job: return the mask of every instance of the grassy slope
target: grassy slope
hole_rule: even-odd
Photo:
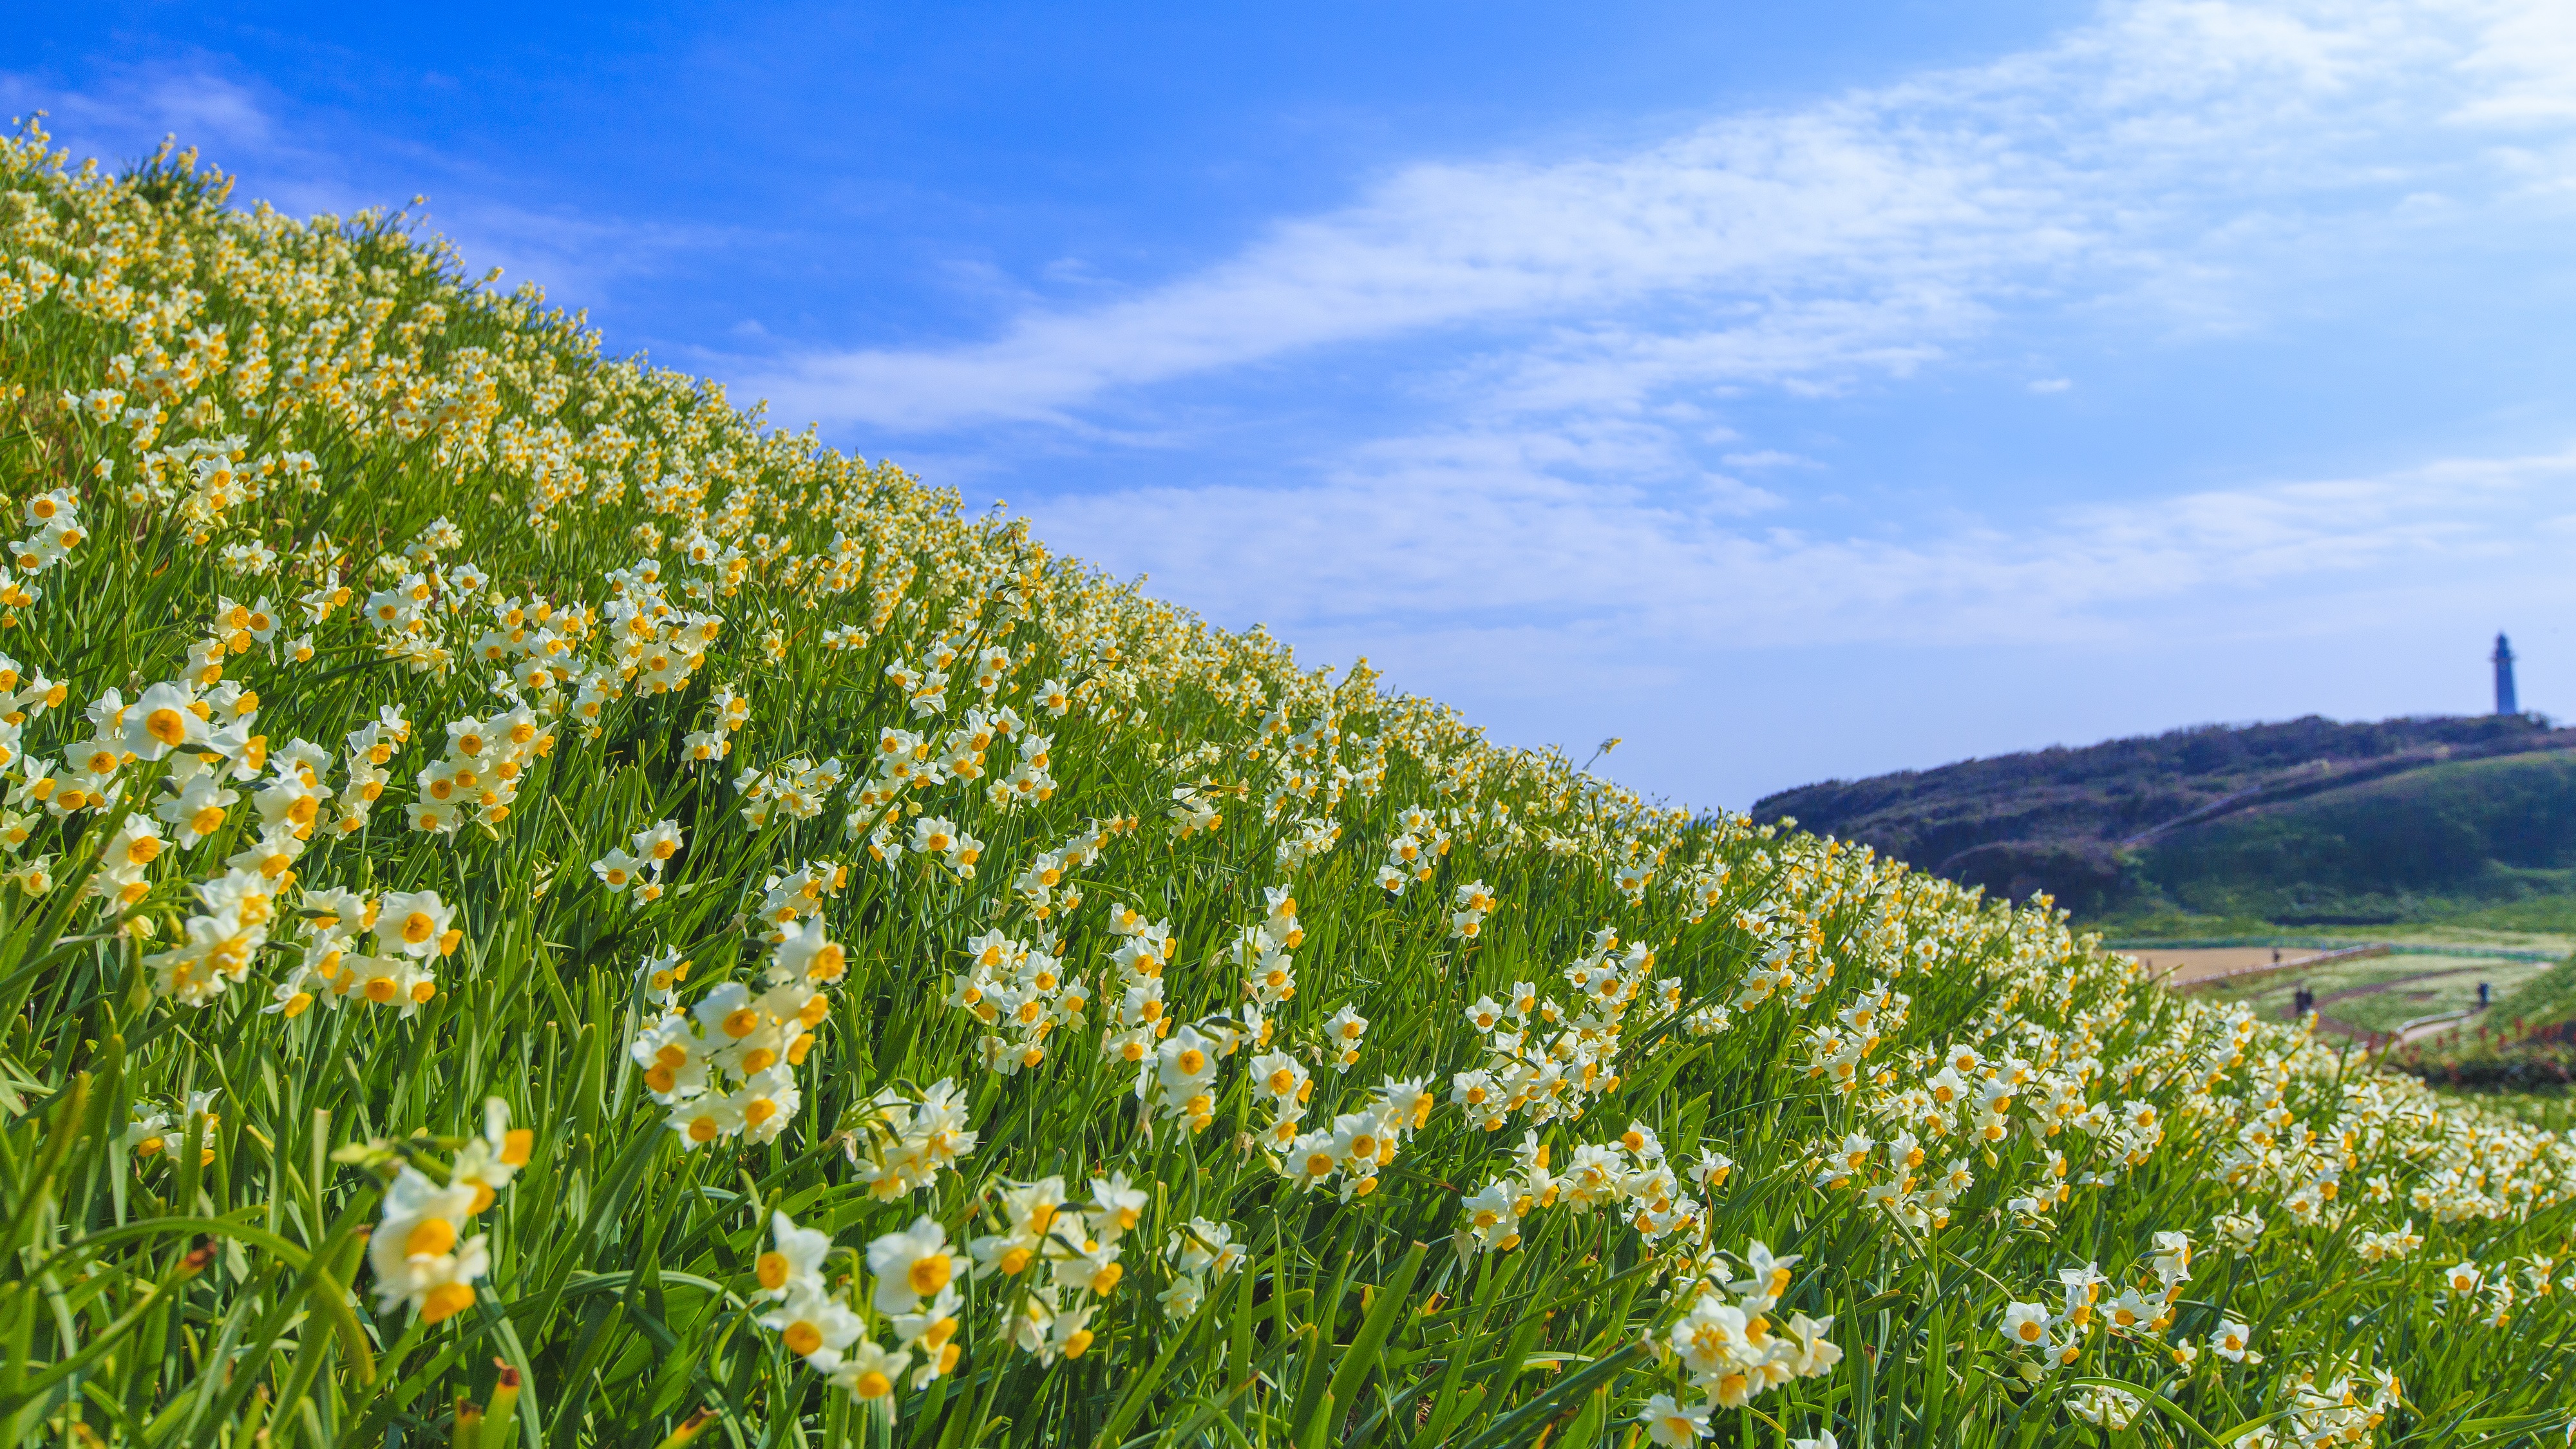
[[[2442,717],[2347,723],[2312,718],[2244,726],[2209,725],[2073,748],[2055,747],[1852,781],[1831,781],[1778,793],[1755,805],[1757,819],[1792,813],[1808,828],[1866,842],[1934,867],[1971,848],[2002,841],[2119,841],[2245,790],[2314,778],[2320,760],[2351,768],[2449,749],[2494,748],[2544,737],[2538,721],[2530,717]]]
[[[2439,911],[2454,902],[2518,903],[2522,898],[2561,899],[2576,876],[2576,755],[2548,754],[2446,763],[2288,803],[2251,810],[2173,835],[2147,853],[2143,872],[2177,902],[2200,912],[2259,916],[2286,922],[2392,920]]]
[[[2544,732],[2536,719],[2476,717],[2342,725],[2316,719],[2247,727],[2208,727],[2075,749],[2055,749],[1783,792],[1756,805],[1757,819],[1788,813],[1804,826],[1921,862],[1952,879],[2018,898],[2043,888],[2083,918],[2117,922],[2125,935],[2161,913],[2314,924],[2440,919],[2483,910],[2564,915],[2576,893],[2576,764],[2566,732]],[[2164,834],[2140,848],[2122,842],[2254,787],[2293,796]],[[2402,773],[2334,788],[2316,766],[2332,760],[2343,774],[2400,768]],[[2554,747],[2559,753],[2442,761],[2436,752]]]
[[[304,224],[222,210],[185,174],[72,178],[29,139],[0,152],[0,459],[12,503],[68,488],[88,532],[7,621],[17,665],[64,689],[25,725],[23,868],[0,893],[0,1440],[186,1441],[652,1443],[688,1423],[733,1442],[1499,1444],[1601,1442],[1659,1392],[1704,1404],[1721,1443],[2082,1443],[2108,1408],[2174,1443],[2284,1412],[2319,1433],[2349,1411],[2296,1390],[2402,1367],[2405,1401],[2348,1415],[2366,1437],[2421,1444],[2557,1430],[2566,1300],[2443,1299],[2440,1268],[2467,1258],[2516,1286],[2567,1237],[2576,1150],[2228,1013],[2163,997],[2043,910],[2005,910],[1859,850],[1657,812],[1551,758],[1491,749],[1445,710],[1300,668],[1271,640],[1214,632],[907,478],[763,429],[696,380],[613,362],[532,293],[490,295],[382,217]],[[79,889],[127,808],[38,809],[25,782],[92,734],[80,706],[187,672],[178,688],[269,741],[317,740],[331,800],[309,842],[262,834],[260,800],[232,801],[205,841],[119,855],[107,901]],[[1089,1231],[1020,1271],[965,1276],[951,1373],[854,1399],[754,1317],[775,1212],[832,1236],[820,1290],[884,1350],[927,1331],[872,1307],[891,1281],[860,1255],[925,1214],[955,1241],[1009,1234],[1043,1177],[1061,1176]],[[791,964],[822,987],[813,1031],[764,1125],[690,1148],[632,1040],[660,1017]],[[460,934],[382,1006],[304,970],[326,887],[372,897],[435,890]],[[487,1097],[531,1134],[525,1165],[459,1227],[489,1252],[474,1275],[384,1199],[394,1172],[480,1181]],[[220,599],[328,597],[343,569],[355,604],[421,579],[419,628],[373,629],[346,607],[225,654],[220,684],[187,651],[238,633]],[[411,827],[461,745],[517,698],[530,736],[520,778],[448,833]],[[1274,968],[1294,979],[1265,1026],[1315,1089],[1284,1153],[1252,1043],[1228,1053],[1223,1026]],[[235,851],[298,852],[265,943],[217,959],[188,941],[248,939],[243,912],[200,889]],[[980,1142],[919,1184],[879,1171],[921,1133],[886,1111],[954,1079]],[[1771,1343],[1712,1348],[1714,1372],[1650,1351],[1703,1293],[1762,1318]],[[589,866],[659,819],[686,834],[655,902],[608,893]],[[374,813],[345,814],[358,772],[341,741],[392,705],[413,725]],[[1031,740],[957,741],[968,709],[1008,706],[1051,737],[1043,798],[1005,804],[990,787],[1036,767]],[[2200,1243],[2156,1329],[2112,1327],[2109,1296],[2159,1278],[2159,1233]],[[894,726],[980,776],[904,786],[869,764]],[[971,875],[916,850],[874,855],[844,819],[900,847],[937,819],[982,842]],[[1546,1002],[1521,1040],[1470,1024],[1470,1004],[1525,982]],[[775,907],[840,945],[839,975],[771,945]],[[727,686],[749,704],[722,766],[690,766],[685,736],[717,734]],[[763,804],[760,772],[831,755],[861,763]],[[392,1272],[471,1277],[464,1307],[384,1292]],[[1801,1257],[1775,1305],[1743,1270],[1756,1240]],[[551,617],[487,660],[495,593]],[[2060,1360],[2002,1337],[2008,1302],[2039,1304]],[[155,804],[171,766],[135,758],[98,784]],[[1195,1268],[1178,1235],[1223,1230],[1249,1255]],[[946,640],[961,656],[938,709],[914,673]],[[364,974],[409,959],[381,932],[332,967]],[[260,540],[282,554],[275,574],[232,572],[223,550]],[[501,1364],[519,1385],[507,1435],[472,1422],[504,1399]],[[2098,1305],[2057,1276],[2090,1263],[2112,1280]],[[1204,1039],[1208,1078],[1194,1101],[1178,1048]],[[1495,1129],[1458,1105],[1489,1069]],[[1803,1314],[1840,1354],[1782,1346]],[[291,805],[292,766],[240,785]],[[2200,1349],[2234,1321],[2260,1358]],[[2220,1246],[2223,1214],[2261,1217],[2240,1246]],[[1339,1071],[1346,1004],[1369,1023]],[[1929,1095],[1966,1059],[1959,1105]],[[211,768],[257,774],[238,741]],[[1322,1184],[1287,1177],[1323,1145]],[[971,661],[1007,651],[988,692]]]

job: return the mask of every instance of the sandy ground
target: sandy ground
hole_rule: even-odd
[[[2272,964],[2275,947],[2239,947],[2184,949],[2162,949],[2150,947],[2127,953],[2137,956],[2160,979],[2169,985],[2187,984],[2251,966]],[[2309,948],[2279,947],[2279,960],[2286,966],[2323,954]]]

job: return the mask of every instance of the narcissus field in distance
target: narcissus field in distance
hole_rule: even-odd
[[[2576,1146],[2229,1005],[2168,994],[2041,901],[2015,907],[1810,834],[1656,806],[1549,753],[1495,747],[1454,712],[1161,603],[916,477],[772,428],[708,381],[615,358],[531,286],[501,293],[403,214],[287,218],[181,151],[118,175],[24,128],[0,150],[0,485],[11,524],[1,588],[0,1434],[9,1444],[1171,1446],[2561,1444],[2571,1432],[2566,1260]]]

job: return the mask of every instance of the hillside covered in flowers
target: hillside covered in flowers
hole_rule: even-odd
[[[2576,1144],[2452,1103],[2282,1026],[2165,994],[2041,902],[2015,910],[1861,848],[1657,806],[1548,754],[1495,747],[1452,711],[1210,626],[907,474],[769,427],[710,382],[616,358],[531,287],[501,294],[398,214],[298,220],[243,205],[188,152],[117,177],[24,129],[0,154],[0,633],[0,1440],[14,1444],[898,1445],[1892,1445],[2562,1443],[2569,1427],[2565,1275]]]

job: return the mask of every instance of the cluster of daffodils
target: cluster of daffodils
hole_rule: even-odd
[[[930,790],[953,781],[988,781],[990,799],[1006,806],[1051,799],[1057,786],[1050,772],[1053,744],[1051,737],[1033,732],[1014,707],[969,708],[963,723],[942,733],[925,733],[889,726],[880,732],[870,779],[854,793],[855,819],[890,809],[913,792]],[[985,756],[1004,741],[1014,745],[1018,761],[1011,771],[994,779]],[[899,662],[888,670],[890,675],[920,681]]]
[[[1670,890],[1681,902],[1687,924],[1699,925],[1720,909],[1727,898],[1730,869],[1724,861],[1710,861],[1697,864],[1689,870],[1671,878]]]
[[[411,727],[399,705],[382,705],[376,718],[346,736],[344,743],[345,784],[337,794],[332,826],[339,835],[352,835],[364,830],[370,822],[373,807],[381,799],[392,774],[386,767],[398,751],[410,741]]]
[[[908,840],[894,835],[892,826],[882,826],[870,836],[868,847],[872,855],[892,866],[907,849],[928,869],[944,871],[959,880],[973,879],[987,844],[958,826],[956,822],[944,816],[925,815],[915,818]]]
[[[1776,1328],[1770,1318],[1788,1287],[1798,1255],[1775,1256],[1756,1240],[1733,1259],[1744,1267],[1745,1277],[1731,1279],[1722,1257],[1712,1264],[1720,1271],[1696,1281],[1690,1307],[1654,1346],[1685,1373],[1697,1402],[1687,1403],[1673,1393],[1654,1394],[1637,1417],[1654,1443],[1669,1446],[1686,1445],[1707,1434],[1710,1415],[1717,1410],[1742,1408],[1764,1392],[1794,1380],[1827,1374],[1843,1357],[1842,1350],[1825,1337],[1833,1323],[1794,1312],[1786,1325]]]
[[[1504,1004],[1483,996],[1466,1008],[1466,1018],[1485,1043],[1484,1065],[1453,1075],[1449,1096],[1479,1128],[1497,1131],[1517,1112],[1533,1124],[1579,1119],[1589,1100],[1618,1086],[1616,1062],[1624,1020],[1633,1003],[1651,992],[1668,1007],[1678,1002],[1679,980],[1653,978],[1656,953],[1641,942],[1621,948],[1616,929],[1604,928],[1593,936],[1591,948],[1562,972],[1575,997],[1571,1007],[1543,995],[1534,983],[1516,982]]]
[[[978,1277],[1004,1280],[1002,1332],[1016,1347],[1045,1363],[1081,1357],[1095,1339],[1089,1323],[1118,1287],[1127,1271],[1121,1261],[1125,1235],[1139,1227],[1151,1197],[1120,1173],[1092,1179],[1089,1210],[1070,1206],[1064,1178],[1054,1176],[1005,1188],[993,1213],[998,1231],[974,1239],[969,1247]]]
[[[688,765],[708,764],[725,759],[731,752],[733,738],[750,722],[751,710],[749,701],[726,685],[716,690],[707,702],[704,720],[700,727],[685,734],[682,741],[682,761]]]
[[[1149,921],[1133,907],[1122,903],[1108,907],[1107,928],[1120,942],[1109,956],[1109,974],[1105,985],[1103,1057],[1144,1066],[1173,1025],[1167,1015],[1165,972],[1178,948],[1167,921]]]
[[[2465,1259],[2442,1271],[2448,1309],[2461,1316],[2472,1318],[2491,1328],[2502,1328],[2510,1321],[2518,1296],[2510,1262],[2484,1268],[2473,1259]],[[2539,1300],[2555,1293],[2556,1258],[2534,1254],[2520,1260],[2529,1296]]]
[[[1049,1057],[1048,1038],[1059,1027],[1080,1029],[1091,1000],[1088,987],[1066,974],[1053,932],[1042,927],[1033,941],[1021,941],[996,929],[968,941],[968,969],[950,974],[946,1004],[970,1012],[986,1029],[979,1042],[985,1066],[1006,1076],[1039,1066]]]
[[[1541,1210],[1561,1205],[1583,1212],[1612,1207],[1622,1211],[1646,1243],[1657,1243],[1673,1235],[1702,1236],[1710,1215],[1705,1204],[1686,1191],[1655,1132],[1641,1122],[1631,1122],[1613,1144],[1577,1144],[1562,1173],[1552,1170],[1552,1148],[1529,1131],[1514,1150],[1514,1169],[1463,1198],[1462,1243],[1478,1250],[1508,1251],[1519,1246],[1523,1222]],[[1724,1154],[1705,1149],[1689,1171],[1692,1184],[1703,1194],[1715,1194],[1726,1184],[1734,1165]]]
[[[1480,941],[1486,917],[1495,909],[1496,901],[1484,881],[1474,880],[1455,887],[1449,920],[1451,937],[1471,947]]]
[[[889,727],[880,732],[872,777],[854,792],[853,836],[871,815],[888,827],[899,818],[898,804],[912,792],[929,790],[952,781],[987,781],[990,800],[1007,808],[1051,799],[1057,786],[1051,773],[1053,742],[1049,736],[1032,732],[1015,708],[1005,705],[992,709],[970,708],[963,724],[936,735]],[[986,754],[1004,741],[1016,746],[1017,763],[1009,773],[992,778]]]
[[[1435,1100],[1423,1081],[1384,1078],[1359,1111],[1335,1114],[1328,1127],[1296,1135],[1276,1158],[1280,1173],[1301,1188],[1310,1189],[1339,1181],[1338,1198],[1345,1203],[1375,1191],[1380,1170],[1394,1163],[1405,1140],[1427,1123]],[[1291,1109],[1303,1104],[1272,1096],[1282,1120],[1290,1120]],[[1278,1078],[1276,1065],[1262,1083],[1265,1093]],[[1271,1058],[1254,1062],[1256,1073]]]
[[[2183,1337],[2164,1345],[2160,1337],[2174,1326],[2184,1285],[2190,1281],[2193,1244],[2185,1231],[2159,1231],[2145,1277],[2127,1286],[2105,1305],[2102,1290],[2113,1282],[2094,1264],[2058,1270],[2057,1305],[2044,1301],[2008,1301],[1997,1330],[2014,1348],[2031,1352],[2019,1365],[2023,1376],[2035,1381],[2045,1372],[2078,1363],[2092,1334],[2105,1331],[2116,1341],[2153,1350],[2160,1347],[2178,1365],[2190,1365],[2200,1350]],[[2262,1361],[2247,1348],[2248,1330],[2240,1323],[2222,1320],[2208,1337],[2209,1350],[2232,1362]]]
[[[463,717],[446,724],[447,747],[439,762],[425,767],[415,776],[416,797],[406,812],[413,830],[444,835],[454,833],[462,822],[473,821],[493,827],[509,817],[528,769],[551,753],[556,740],[529,705],[524,704],[488,718]]]
[[[809,983],[792,977],[767,984],[756,996],[742,981],[720,983],[686,1012],[675,1011],[640,1032],[629,1049],[655,1101],[669,1109],[667,1124],[691,1148],[740,1135],[754,1144],[772,1141],[785,1127],[802,1101],[792,1071],[810,1049],[812,1029],[829,1013],[829,998]]]
[[[1347,735],[1343,728],[1345,713],[1354,702],[1353,690],[1367,690],[1375,677],[1364,665],[1356,666],[1341,688],[1311,702],[1318,712],[1303,730],[1292,730],[1292,704],[1285,701],[1273,707],[1259,722],[1251,752],[1257,768],[1271,778],[1265,806],[1266,819],[1276,822],[1290,815],[1318,811],[1328,818],[1351,795],[1372,800],[1384,786],[1387,759],[1383,737]],[[1247,676],[1243,686],[1257,698],[1261,683]]]
[[[450,641],[451,627],[471,605],[473,595],[482,581],[479,573],[468,568],[452,575],[434,567],[425,572],[403,572],[402,560],[389,555],[379,561],[400,576],[388,587],[369,592],[359,613],[374,636],[376,647],[384,657],[403,662],[415,673],[444,675],[453,668],[458,655]]]
[[[62,562],[89,537],[78,516],[76,501],[70,490],[57,488],[29,499],[21,510],[26,526],[33,530],[28,537],[8,543],[10,561],[20,574],[36,575]],[[23,602],[11,607],[23,607],[36,601],[34,589],[13,583],[12,592],[23,594]]]
[[[134,1155],[139,1160],[148,1161],[168,1151],[172,1134],[184,1135],[192,1128],[198,1132],[200,1143],[209,1143],[220,1118],[212,1106],[221,1089],[207,1089],[188,1092],[175,1112],[152,1108],[139,1101],[130,1112],[129,1122],[117,1139],[117,1147]],[[216,1150],[210,1145],[201,1145],[199,1166],[210,1165]]]
[[[881,1089],[857,1109],[837,1136],[858,1177],[877,1200],[889,1201],[932,1187],[941,1171],[955,1171],[960,1160],[975,1151],[980,1134],[970,1126],[966,1103],[952,1081],[946,1078],[915,1094],[893,1086]]]
[[[1613,884],[1631,905],[1644,905],[1650,884],[1665,858],[1665,850],[1651,847],[1633,839],[1626,843],[1625,859],[1613,872]]]
[[[586,610],[560,607],[544,597],[499,596],[487,601],[491,625],[469,643],[472,656],[498,670],[497,686],[543,695],[558,688],[569,678],[575,648],[587,636],[590,620]]]
[[[1945,1172],[1927,1178],[1916,1173],[1928,1153],[1951,1141],[1989,1152],[2019,1133],[2034,1146],[2036,1180],[2003,1204],[2024,1223],[2044,1227],[2048,1214],[2068,1202],[2075,1186],[2101,1187],[2148,1161],[2165,1136],[2164,1114],[2152,1100],[2133,1098],[2115,1103],[2089,1095],[2105,1069],[2085,1031],[2067,1034],[2026,1033],[2027,1057],[2008,1038],[1984,1051],[1966,1043],[1905,1053],[1898,1067],[1866,1077],[1867,1085],[1893,1089],[1869,1100],[1872,1112],[1895,1127],[1882,1142],[1856,1131],[1823,1153],[1817,1181],[1828,1188],[1860,1187],[1866,1200],[1915,1231],[1947,1224],[1951,1205],[1972,1182],[1963,1156],[1954,1156]],[[1906,998],[1883,991],[1862,996],[1862,1007],[1877,1006],[1876,1029],[1888,1030]],[[1828,1057],[1810,1069],[1829,1074],[1845,1070]],[[1848,1008],[1841,1017],[1855,1035],[1862,1030]],[[2077,1172],[2078,1159],[2094,1165]]]
[[[1291,885],[1264,888],[1265,917],[1262,921],[1241,927],[1228,949],[1231,962],[1243,972],[1242,994],[1257,1007],[1275,1006],[1293,999],[1297,990],[1293,951],[1303,944],[1304,934],[1296,919],[1297,903]]]
[[[1284,832],[1274,848],[1274,856],[1281,870],[1294,871],[1331,852],[1339,842],[1342,832],[1341,823],[1329,817],[1310,817],[1292,821],[1292,828]]]
[[[1166,812],[1175,839],[1186,840],[1202,833],[1214,833],[1223,827],[1223,816],[1220,804],[1211,796],[1220,793],[1208,784],[1176,786],[1169,793],[1171,802]]]
[[[396,1008],[406,1018],[435,998],[438,989],[435,967],[462,945],[463,930],[453,924],[456,912],[433,891],[392,892],[372,901],[343,889],[306,889],[297,898],[304,929],[300,956],[277,983],[267,1010],[295,1018],[318,999],[336,1008],[353,1001]],[[373,931],[373,953],[352,951],[366,931]]]
[[[2373,1433],[2403,1401],[2403,1382],[2389,1371],[2338,1369],[2320,1383],[2314,1370],[2303,1370],[2288,1390],[2285,1415],[2253,1428],[2234,1440],[2230,1449],[2324,1449],[2329,1446],[2370,1444]]]
[[[1156,1299],[1173,1319],[1185,1319],[1196,1313],[1206,1299],[1212,1286],[1243,1266],[1248,1256],[1245,1246],[1236,1240],[1233,1225],[1193,1216],[1185,1225],[1170,1232],[1164,1252],[1173,1276],[1169,1287]]]
[[[829,798],[841,786],[847,767],[835,756],[818,763],[800,755],[767,768],[747,767],[735,778],[734,787],[743,796],[742,818],[755,829],[765,827],[775,819],[802,821],[821,815]]]
[[[774,952],[755,989],[742,981],[719,982],[684,1012],[675,1005],[680,976],[654,971],[656,1002],[667,1010],[664,1017],[639,1031],[629,1048],[655,1101],[668,1109],[667,1124],[689,1149],[738,1136],[751,1143],[766,1143],[782,1132],[803,1100],[792,1073],[804,1060],[832,1006],[824,989],[847,973],[847,952],[827,935],[819,906],[847,873],[826,861],[769,881],[762,916]]]
[[[833,1249],[828,1233],[798,1227],[788,1213],[773,1213],[772,1247],[755,1262],[759,1327],[777,1335],[782,1347],[839,1389],[891,1418],[907,1371],[916,1392],[955,1369],[963,1351],[956,1339],[964,1304],[956,1286],[957,1268],[942,1228],[926,1215],[908,1228],[871,1241],[864,1258],[873,1285],[862,1310],[833,1289],[824,1272]],[[882,1317],[892,1332],[893,1347],[879,1342],[869,1317]]]
[[[664,892],[662,873],[684,846],[684,835],[676,820],[665,819],[631,836],[631,850],[612,849],[591,864],[591,871],[611,894],[622,894],[632,887],[637,908],[661,898]]]
[[[410,1142],[398,1149],[381,1142],[358,1144],[335,1152],[334,1159],[392,1173],[380,1219],[367,1243],[379,1312],[408,1305],[423,1324],[438,1324],[471,1306],[477,1297],[473,1284],[489,1270],[486,1235],[460,1236],[529,1162],[535,1133],[510,1126],[508,1105],[497,1097],[485,1100],[483,1133],[458,1141],[432,1140],[454,1151],[442,1182],[421,1169],[425,1156]]]
[[[1074,874],[1099,862],[1108,839],[1135,826],[1126,819],[1093,820],[1058,847],[1040,852],[1010,883],[1013,902],[1040,923],[1078,910],[1084,898]]]
[[[1910,1013],[1910,998],[1882,982],[1859,994],[1850,1004],[1837,1011],[1831,1023],[1812,1025],[1801,1033],[1807,1057],[1807,1076],[1829,1081],[1837,1093],[1850,1093],[1870,1072],[1866,1064],[1888,1035],[1902,1030]]]
[[[1398,833],[1388,842],[1386,855],[1376,875],[1377,883],[1391,895],[1400,896],[1415,882],[1430,882],[1452,845],[1452,839],[1432,812],[1417,806],[1407,808],[1398,815]]]
[[[604,610],[604,633],[616,675],[629,690],[652,696],[680,692],[706,663],[707,651],[722,633],[723,617],[672,605],[661,582],[659,562],[649,558],[606,575],[612,595]]]
[[[1240,1024],[1219,1014],[1191,1024],[1151,1048],[1142,1061],[1132,1089],[1140,1104],[1158,1115],[1154,1120],[1178,1120],[1194,1135],[1213,1124],[1217,1065],[1248,1041],[1267,1044],[1271,1025],[1256,1007],[1245,1006]],[[1141,1048],[1145,1043],[1132,1037],[1123,1051]]]

